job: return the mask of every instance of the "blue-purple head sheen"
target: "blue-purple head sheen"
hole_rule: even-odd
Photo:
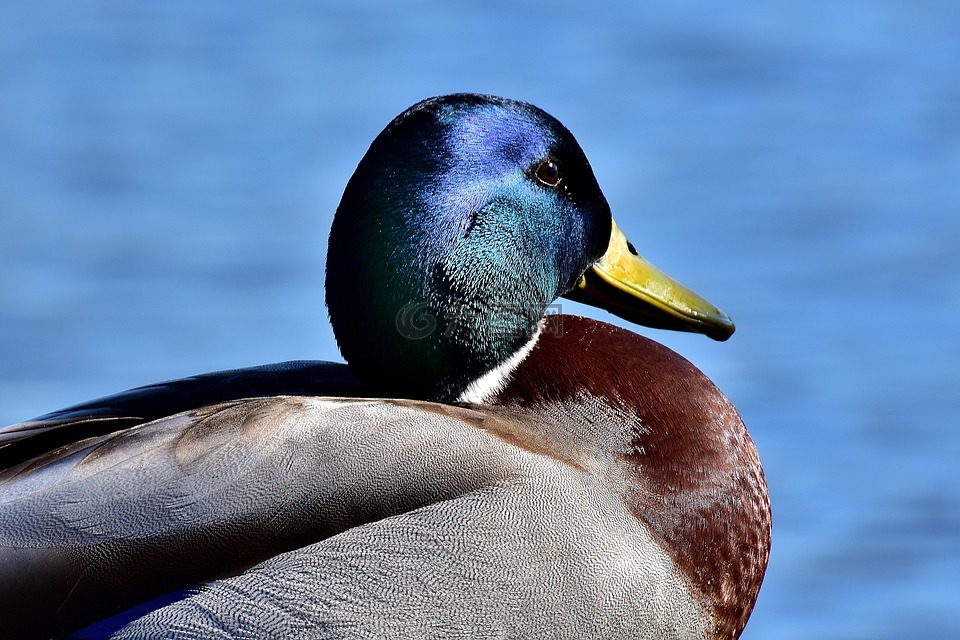
[[[425,100],[399,115],[374,141],[345,190],[332,227],[327,262],[326,292],[331,321],[342,353],[357,375],[375,390],[406,397],[452,400],[471,382],[501,364],[530,340],[547,306],[574,285],[587,268],[603,254],[610,238],[611,214],[586,158],[572,134],[555,119],[532,105],[500,98],[465,94]]]

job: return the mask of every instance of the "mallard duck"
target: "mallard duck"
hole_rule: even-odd
[[[330,319],[346,364],[296,362],[211,374],[135,389],[0,429],[0,637],[33,638],[117,632],[119,638],[551,637],[737,638],[753,609],[768,559],[771,521],[767,491],[757,452],[734,407],[700,371],[673,351],[622,328],[591,319],[548,313],[559,296],[587,302],[635,323],[728,338],[735,327],[725,314],[642,259],[615,222],[579,143],[561,123],[535,106],[503,98],[463,94],[427,99],[402,113],[375,139],[345,189],[330,235],[325,285]]]

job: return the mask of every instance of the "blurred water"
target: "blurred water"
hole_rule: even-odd
[[[0,6],[0,423],[4,424],[139,384],[211,370],[296,358],[338,359],[321,298],[326,232],[344,184],[372,138],[397,112],[423,97],[466,89],[531,100],[560,118],[581,140],[622,228],[646,256],[717,303],[737,320],[738,334],[722,346],[698,337],[647,331],[700,365],[738,405],[757,442],[770,482],[775,514],[774,549],[767,580],[745,638],[960,638],[960,434],[956,425],[960,340],[960,3],[889,0],[719,5],[702,0],[567,7],[545,2],[435,6],[429,3],[108,2],[49,0]],[[568,303],[565,310],[612,318]]]

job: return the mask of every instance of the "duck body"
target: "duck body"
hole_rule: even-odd
[[[762,578],[769,538],[769,508],[757,454],[733,407],[694,366],[660,345],[612,325],[573,316],[551,316],[542,337],[505,388],[486,405],[457,407],[421,401],[323,397],[276,385],[280,395],[204,402],[225,393],[215,377],[163,386],[170,400],[187,395],[198,408],[77,442],[0,476],[0,566],[22,568],[3,572],[0,585],[10,637],[41,637],[94,621],[169,591],[209,583],[208,587],[134,623],[118,637],[156,637],[176,628],[179,637],[202,638],[226,631],[227,637],[267,637],[278,628],[351,637],[397,634],[427,637],[473,636],[634,637],[731,637],[743,627]],[[73,418],[83,424],[83,414],[131,419],[118,409],[135,407],[136,390],[122,399],[74,409]],[[569,378],[556,373],[596,365],[613,357],[620,365]],[[146,388],[150,404],[157,403],[157,388]],[[571,382],[586,379],[594,384],[584,388]],[[249,372],[262,383],[263,369]]]
[[[531,637],[738,638],[758,594],[769,552],[771,511],[756,449],[731,403],[690,362],[655,342],[600,321],[542,313],[559,294],[594,301],[622,316],[658,326],[729,336],[733,323],[708,303],[647,267],[617,230],[580,148],[561,124],[528,104],[468,94],[428,100],[403,113],[374,142],[345,192],[332,232],[326,284],[331,320],[348,365],[304,362],[217,373],[136,389],[0,430],[0,638],[42,638],[72,633],[92,623],[120,638],[417,637]],[[381,174],[397,187],[394,191],[377,184]]]

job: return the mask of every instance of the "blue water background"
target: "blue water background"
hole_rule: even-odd
[[[427,96],[467,89],[529,100],[559,117],[579,137],[624,232],[648,258],[719,305],[736,320],[739,332],[723,345],[697,336],[642,330],[696,362],[735,401],[757,443],[769,481],[775,516],[773,555],[763,590],[744,639],[960,639],[960,389],[960,3],[914,0],[715,3],[702,0],[649,3],[206,2],[42,1],[4,3],[0,9],[0,422],[5,424],[132,386],[206,371],[291,359],[339,359],[323,306],[322,280],[327,229],[345,183],[370,141],[398,111]],[[564,302],[564,310],[615,321],[605,313]]]

